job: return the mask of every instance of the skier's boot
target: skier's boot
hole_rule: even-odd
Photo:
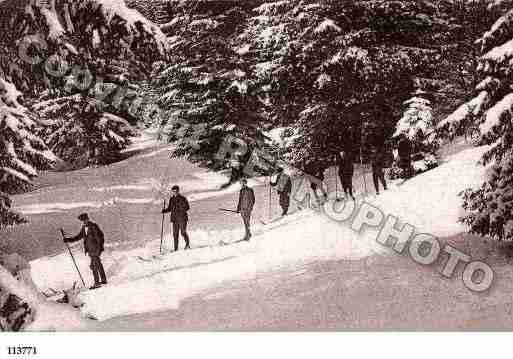
[[[99,283],[95,283],[94,285],[89,288],[89,290],[92,290],[97,289],[101,287],[101,284]]]

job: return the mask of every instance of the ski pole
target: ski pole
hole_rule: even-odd
[[[336,166],[335,183],[336,195],[336,199],[337,201],[339,197],[338,196],[338,180],[339,166]]]
[[[271,182],[272,184],[271,174],[269,177],[269,219],[273,218],[272,217],[272,186]]]
[[[360,144],[360,162],[362,170],[362,175],[364,183],[365,193],[366,196],[368,194],[366,180],[365,173],[365,169],[363,165],[362,149]]]
[[[82,282],[84,287],[86,286],[83,278],[80,272],[74,257],[69,246],[67,242],[63,242],[65,243],[69,253],[71,257],[75,267]],[[65,236],[64,231],[62,228],[60,230],[63,241],[65,240]]]
[[[160,254],[162,254],[163,236],[164,231],[164,227],[165,213],[162,213],[161,228],[161,233],[160,250]],[[166,201],[164,198],[164,202],[163,209],[167,208],[166,207]]]
[[[238,213],[237,211],[229,209],[221,208],[218,209],[221,211],[233,213]]]

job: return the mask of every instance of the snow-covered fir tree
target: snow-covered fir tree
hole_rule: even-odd
[[[445,131],[452,136],[463,133],[469,128],[474,128],[474,133],[480,133],[481,139],[480,143],[490,145],[483,157],[483,164],[491,166],[489,176],[479,189],[468,189],[464,194],[464,208],[470,213],[462,220],[470,226],[471,232],[494,238],[501,241],[513,241],[513,129],[512,125],[513,95],[512,88],[513,84],[511,75],[513,54],[511,50],[513,42],[513,10],[511,1],[495,1],[496,5],[500,5],[505,12],[477,42],[480,47],[481,55],[478,59],[478,65],[477,69],[481,76],[481,82],[476,86],[474,96],[462,105],[439,124],[440,131]]]
[[[73,163],[76,167],[82,167],[89,164],[96,165],[107,164],[119,160],[119,154],[129,143],[129,137],[136,135],[135,130],[127,120],[106,111],[107,105],[103,102],[75,94],[75,95],[39,102],[34,107],[35,111],[39,112],[43,118],[50,118],[42,132],[48,145],[58,157]],[[75,120],[80,113],[80,121]]]
[[[159,28],[133,9],[128,8],[124,1],[88,0],[78,1],[55,0],[51,1],[27,2],[20,5],[8,0],[2,6],[11,6],[12,18],[3,21],[3,28],[12,27],[9,31],[12,35],[3,41],[2,46],[15,53],[27,38],[37,39],[25,52],[25,56],[34,59],[38,56],[43,60],[31,64],[21,56],[16,56],[12,64],[5,64],[4,72],[28,94],[36,98],[34,109],[45,121],[48,126],[46,134],[56,128],[60,129],[58,142],[53,136],[46,136],[53,150],[65,160],[74,162],[77,152],[90,158],[84,162],[80,155],[81,163],[99,164],[106,163],[116,158],[121,150],[128,144],[128,136],[134,133],[128,130],[126,120],[121,126],[120,117],[135,123],[144,116],[140,102],[133,103],[138,91],[138,82],[149,77],[152,63],[165,55],[166,38]]]
[[[36,135],[37,130],[40,125],[33,114],[21,104],[21,94],[12,83],[0,78],[0,227],[19,223],[23,219],[11,210],[11,202],[7,194],[17,193],[25,189],[31,184],[31,180],[37,175],[37,170],[49,167],[57,158],[49,151],[42,139]]]
[[[175,155],[180,156],[184,155],[193,162],[213,168],[223,168],[230,163],[217,159],[216,154],[228,134],[233,134],[242,139],[251,147],[261,144],[264,137],[261,131],[265,122],[265,98],[254,74],[250,59],[246,58],[244,53],[237,51],[238,31],[249,16],[245,9],[230,1],[208,2],[204,1],[196,2],[184,2],[184,9],[175,9],[176,15],[172,21],[164,25],[163,29],[170,37],[171,64],[158,68],[156,85],[161,89],[160,106],[172,114],[163,125],[168,131],[171,140],[177,141],[178,145]]]
[[[433,109],[429,100],[426,92],[419,89],[417,89],[411,98],[404,102],[405,110],[401,118],[396,125],[396,130],[393,136],[396,137],[402,134],[406,136],[412,143],[413,147],[413,152],[433,152],[437,149],[438,142],[435,135],[435,121],[433,115]]]
[[[157,24],[163,24],[169,22],[171,13],[176,7],[180,6],[180,2],[178,0],[172,1],[174,0],[126,0],[126,5],[137,10],[148,19]]]
[[[171,20],[160,27],[169,35],[173,50],[172,65],[159,67],[156,73],[161,91],[160,102],[168,111],[173,124],[183,121],[194,127],[186,130],[176,124],[171,140],[183,140],[177,153],[211,166],[219,144],[228,133],[255,138],[255,127],[267,131],[273,128],[296,127],[287,158],[297,165],[307,157],[331,165],[332,153],[343,147],[362,148],[364,156],[371,145],[381,145],[394,134],[396,124],[402,116],[402,104],[414,90],[413,77],[428,79],[440,89],[452,94],[445,107],[449,107],[461,94],[458,88],[467,86],[468,78],[462,75],[462,86],[444,83],[448,71],[455,71],[456,66],[471,67],[459,57],[467,48],[459,44],[466,41],[461,24],[476,18],[469,15],[469,8],[450,1],[434,3],[427,1],[391,1],[379,2],[357,1],[255,1],[248,2],[224,1],[171,1]],[[229,93],[225,89],[237,89],[239,98],[222,97]],[[440,67],[440,60],[451,58]]]
[[[435,60],[436,48],[444,39],[443,32],[451,28],[450,23],[437,16],[437,10],[430,2],[418,1],[394,1],[378,2],[356,1],[277,1],[266,3],[258,7],[249,27],[242,36],[247,43],[241,49],[259,54],[259,62],[256,66],[259,70],[260,80],[266,83],[271,104],[273,120],[281,126],[296,122],[301,134],[296,137],[294,149],[289,158],[296,163],[302,159],[312,157],[329,165],[332,157],[330,152],[335,152],[342,147],[357,148],[362,146],[364,151],[374,144],[379,145],[392,135],[401,114],[401,104],[413,89],[413,75],[425,72]]]

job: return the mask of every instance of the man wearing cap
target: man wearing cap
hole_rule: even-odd
[[[242,177],[241,182],[242,187],[239,194],[239,198],[237,208],[237,213],[241,214],[245,228],[245,235],[243,239],[249,241],[251,236],[250,227],[251,213],[253,209],[255,202],[255,197],[253,189],[247,186],[247,179],[243,178]]]
[[[181,233],[186,243],[185,249],[190,249],[189,237],[187,233],[188,214],[187,213],[190,208],[189,204],[187,200],[184,196],[179,193],[179,186],[172,186],[172,192],[168,207],[161,212],[164,213],[170,213],[170,220],[173,224],[173,228],[174,250],[178,252],[179,242],[179,234]]]
[[[78,216],[78,219],[83,223],[80,231],[78,235],[71,237],[64,236],[64,241],[67,243],[78,241],[82,239],[84,240],[84,245],[85,253],[89,255],[91,261],[90,264],[90,268],[92,271],[94,279],[94,285],[89,289],[94,289],[98,288],[103,284],[107,284],[106,275],[101,261],[100,256],[104,249],[104,234],[96,223],[90,221],[87,213],[83,213]]]
[[[275,182],[271,182],[271,186],[275,187],[279,195],[279,203],[282,209],[282,216],[287,215],[289,209],[290,203],[290,195],[292,188],[292,183],[291,179],[289,175],[285,173],[283,168],[279,167],[277,170],[278,175]]]

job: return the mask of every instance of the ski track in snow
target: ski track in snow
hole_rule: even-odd
[[[152,178],[134,184],[118,185],[107,187],[100,187],[92,188],[91,191],[96,192],[105,193],[117,191],[142,191],[153,192],[151,197],[131,198],[116,196],[110,198],[102,201],[92,201],[61,203],[44,203],[16,206],[15,210],[25,215],[30,215],[52,213],[58,213],[80,208],[93,208],[98,209],[104,207],[110,207],[119,204],[153,204],[157,205],[161,204],[161,199],[154,196],[155,192],[160,190],[160,185],[156,179]],[[225,189],[219,190],[220,185],[227,181],[226,177],[217,173],[207,172],[199,172],[193,175],[199,179],[172,183],[180,186],[181,190],[190,202],[222,196],[237,192],[241,189],[239,185],[233,185]],[[248,181],[249,186],[256,186],[264,184],[266,180],[257,178]],[[163,189],[167,191],[171,189]]]
[[[119,316],[169,309],[179,308],[181,301],[225,281],[257,281],[260,273],[287,268],[310,262],[333,260],[355,260],[375,255],[393,255],[391,251],[376,242],[377,229],[366,229],[358,233],[352,231],[349,224],[336,222],[313,210],[302,210],[266,226],[254,224],[254,235],[250,242],[238,242],[244,232],[242,228],[226,231],[192,231],[190,235],[193,250],[170,253],[171,237],[166,236],[164,242],[164,255],[151,259],[154,255],[159,253],[160,239],[141,240],[141,246],[132,250],[106,252],[102,257],[109,281],[109,285],[93,291],[82,292],[79,297],[84,303],[82,313],[103,320]],[[381,208],[385,215],[392,214],[413,225],[417,233],[422,232],[442,236],[446,236],[460,233],[465,228],[456,222],[461,213],[459,191],[481,183],[485,168],[475,165],[486,147],[481,147],[463,151],[452,156],[438,168],[409,180],[399,187],[393,185],[379,196],[370,197],[365,200]],[[74,282],[79,280],[67,252],[57,256],[41,258],[31,262],[33,279],[40,290],[70,288]],[[79,244],[74,249],[81,272],[90,279],[89,261]]]
[[[143,247],[127,251],[106,253],[102,256],[109,280],[109,286],[92,291],[83,292],[80,297],[84,302],[83,313],[102,320],[118,316],[178,307],[181,300],[227,280],[255,280],[259,273],[292,265],[299,262],[344,259],[359,259],[373,254],[386,252],[378,244],[370,241],[371,233],[366,233],[364,237],[355,239],[349,227],[335,222],[310,210],[304,210],[267,226],[254,226],[254,235],[250,242],[239,242],[243,230],[205,232],[195,231],[190,233],[193,250],[170,253],[171,238],[166,236],[164,250],[167,254],[151,261],[152,255],[159,253],[160,240],[149,242]],[[73,282],[78,280],[69,256],[65,253],[52,258],[44,258],[31,262],[35,284],[42,290],[49,288],[60,290],[71,287]],[[76,256],[81,272],[89,276],[88,259],[81,251],[81,247],[77,245]],[[56,271],[60,274],[56,277],[45,275]],[[138,257],[150,259],[150,261],[141,261]]]

